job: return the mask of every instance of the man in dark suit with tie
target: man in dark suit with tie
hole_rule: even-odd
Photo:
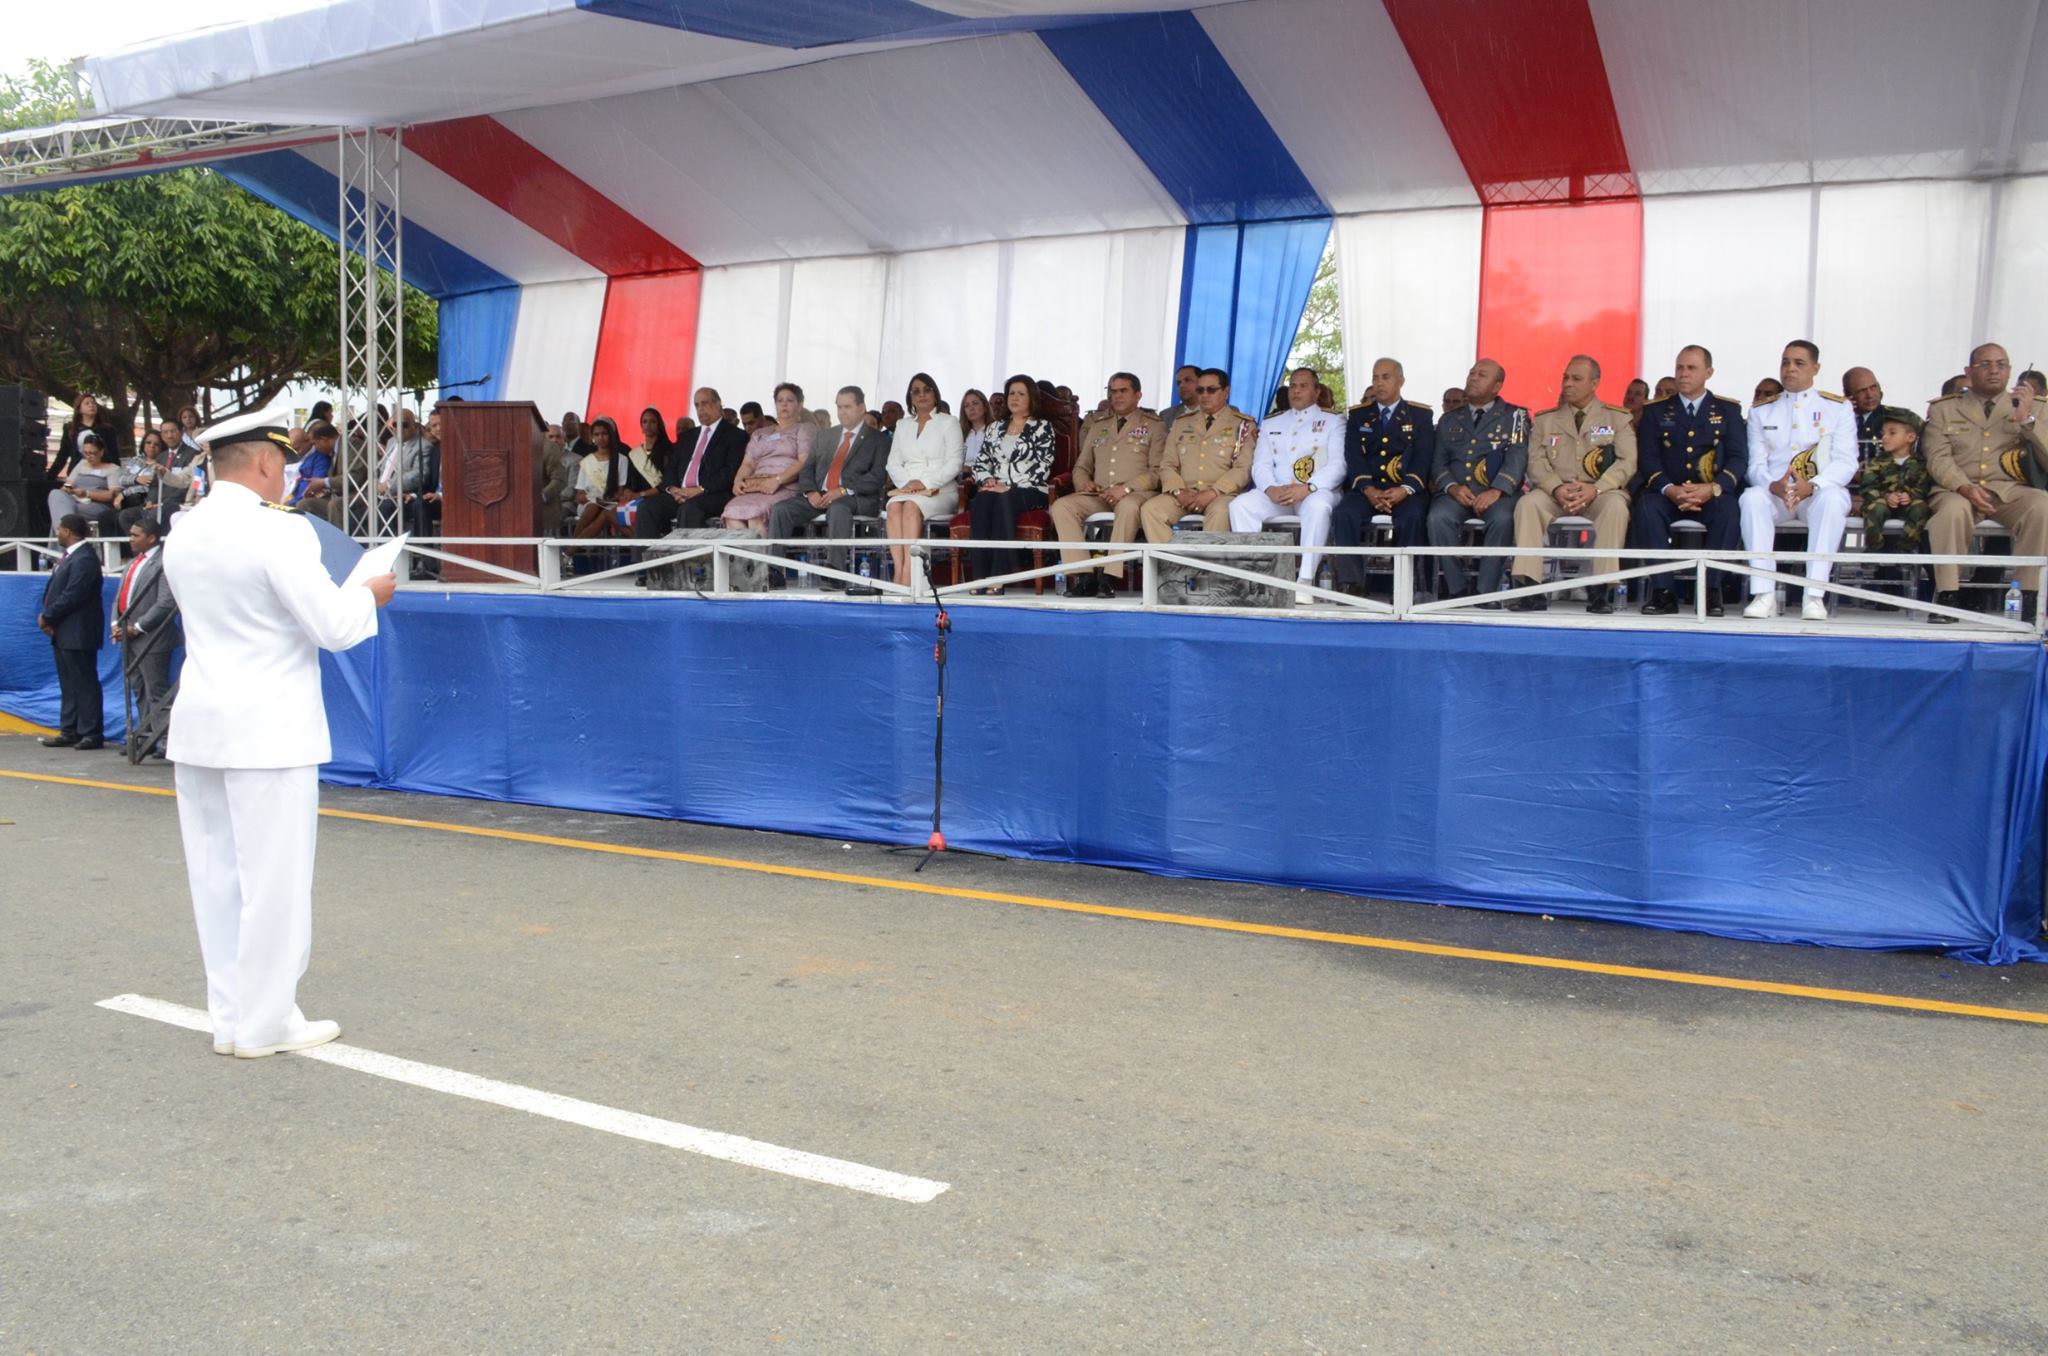
[[[1329,541],[1332,546],[1362,546],[1367,526],[1376,514],[1389,515],[1396,548],[1423,545],[1430,473],[1435,459],[1435,418],[1428,404],[1406,401],[1401,394],[1406,378],[1401,362],[1384,357],[1375,361],[1367,400],[1351,409],[1345,424],[1345,493],[1332,514]],[[1357,555],[1338,556],[1335,574],[1341,590],[1362,597],[1366,587],[1365,557]]]
[[[1852,490],[1860,481],[1860,470],[1876,456],[1884,425],[1884,393],[1872,370],[1862,367],[1853,367],[1843,374],[1844,392],[1854,410],[1859,479],[1852,483]]]
[[[827,537],[846,540],[853,535],[855,517],[879,515],[887,477],[888,435],[868,425],[864,394],[858,386],[847,386],[838,391],[836,406],[840,424],[816,437],[798,478],[799,497],[777,503],[769,515],[769,537],[780,541],[798,538],[817,514],[825,513]],[[834,547],[827,560],[831,568],[843,571],[848,568],[848,550]],[[823,579],[820,587],[837,590],[846,587],[842,581]]]
[[[111,639],[123,646],[123,678],[135,697],[131,725],[131,749],[136,728],[148,723],[149,717],[169,691],[171,658],[177,643],[177,606],[161,568],[160,530],[154,519],[142,518],[130,526],[129,541],[134,556],[124,571],[116,595]],[[149,751],[161,756],[161,742]]]
[[[48,581],[37,625],[52,641],[61,693],[60,734],[40,740],[44,746],[95,750],[103,747],[103,693],[97,666],[97,654],[105,640],[107,631],[101,584],[102,575],[98,554],[85,546],[88,525],[80,514],[65,514],[59,520],[56,535],[65,552]]]
[[[1710,351],[1694,344],[1680,351],[1675,365],[1676,394],[1646,404],[1637,439],[1642,482],[1632,517],[1632,536],[1638,549],[1670,549],[1672,524],[1682,517],[1699,522],[1705,527],[1704,547],[1711,551],[1736,550],[1742,545],[1738,501],[1748,462],[1746,426],[1740,401],[1716,396],[1705,386],[1713,371]],[[1653,576],[1658,586],[1641,611],[1650,616],[1674,614],[1679,608],[1668,576]],[[1712,587],[1706,610],[1709,617],[1723,615],[1722,587]]]
[[[742,430],[726,419],[721,397],[713,388],[700,388],[693,397],[699,427],[672,447],[662,471],[662,491],[643,501],[635,522],[635,536],[644,539],[664,538],[673,528],[700,529],[721,515],[733,495],[733,482],[745,455],[748,438]]]

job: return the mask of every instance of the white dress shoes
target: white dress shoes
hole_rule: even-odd
[[[285,1038],[278,1043],[255,1047],[233,1046],[234,1057],[248,1059],[308,1049],[333,1041],[340,1035],[339,1024],[331,1020],[311,1021],[300,1019],[288,1028]]]
[[[1775,591],[1768,591],[1754,596],[1744,610],[1743,615],[1746,619],[1769,619],[1778,617],[1780,613],[1779,603]]]
[[[1830,617],[1824,597],[1809,595],[1802,602],[1802,618],[1806,621],[1827,621]]]

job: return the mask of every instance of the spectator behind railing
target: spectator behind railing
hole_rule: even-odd
[[[52,482],[61,484],[68,476],[73,467],[82,459],[81,437],[89,431],[100,437],[106,457],[116,456],[119,444],[115,422],[111,414],[101,408],[95,396],[87,392],[78,398],[73,417],[65,422],[60,432],[58,449],[50,473]]]
[[[312,424],[308,431],[313,446],[297,463],[297,475],[287,496],[287,504],[333,521],[334,514],[329,509],[330,503],[338,504],[338,496],[332,495],[330,482],[334,472],[334,455],[340,432],[333,424],[320,420]]]
[[[1046,508],[1055,452],[1053,424],[1040,416],[1041,389],[1030,377],[1019,374],[1005,382],[1006,420],[991,427],[972,469],[979,489],[969,503],[972,539],[979,541],[1014,541],[1018,517],[1027,511]],[[982,553],[988,577],[1027,569],[1027,554],[1013,548],[993,548]],[[976,589],[976,593],[1002,593],[1001,587]]]
[[[894,486],[887,500],[887,526],[895,580],[910,580],[910,547],[893,543],[915,541],[926,535],[926,524],[933,519],[949,519],[958,510],[958,480],[964,465],[962,421],[940,414],[942,401],[933,378],[921,372],[910,378],[904,399],[910,411],[894,428],[887,460],[888,481]],[[969,392],[971,397],[987,411],[978,394]]]
[[[759,427],[752,436],[734,483],[735,496],[727,505],[722,518],[724,526],[761,533],[774,506],[797,496],[796,483],[819,430],[804,413],[802,388],[787,382],[777,385],[774,394],[776,422]]]
[[[660,472],[644,460],[644,454],[628,450],[620,439],[615,422],[608,416],[598,416],[585,426],[594,450],[580,462],[577,489],[579,516],[574,535],[580,539],[617,534],[615,509],[657,486]]]
[[[81,458],[48,496],[49,517],[53,523],[73,513],[95,526],[102,520],[112,520],[118,509],[120,467],[110,460],[110,447],[95,431],[85,430],[78,437],[77,444]]]

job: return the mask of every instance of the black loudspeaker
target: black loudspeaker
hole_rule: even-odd
[[[0,385],[0,537],[34,535],[40,490],[46,472],[47,424],[47,400],[41,393],[24,385]]]

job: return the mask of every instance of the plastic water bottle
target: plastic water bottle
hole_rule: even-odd
[[[2022,593],[2019,581],[2016,577],[2009,584],[2004,597],[2003,614],[2005,619],[2016,623],[2022,621],[2023,605]]]
[[[1055,573],[1052,580],[1052,590],[1056,596],[1064,596],[1067,591],[1067,582],[1063,570]]]
[[[858,570],[859,575],[864,583],[872,580],[872,566],[870,557],[864,554],[860,558]]]
[[[1330,562],[1326,561],[1321,564],[1315,579],[1316,587],[1326,591],[1334,591],[1334,575],[1333,568]]]

